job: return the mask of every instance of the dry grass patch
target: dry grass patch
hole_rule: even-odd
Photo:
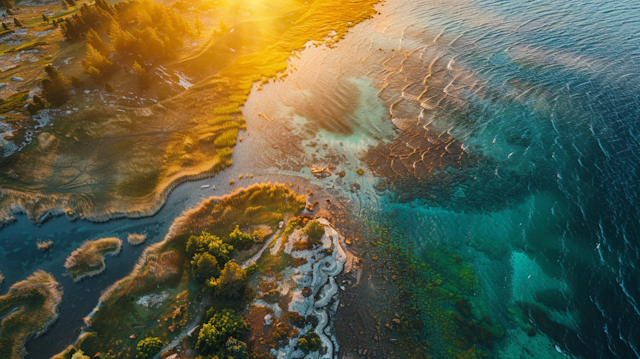
[[[75,282],[76,282],[87,276],[93,276],[102,273],[106,268],[104,257],[109,254],[118,255],[122,247],[122,241],[117,238],[103,238],[92,241],[86,241],[66,259],[64,266]]]
[[[147,237],[147,234],[130,233],[127,239],[129,244],[136,246],[142,244],[146,241]]]
[[[0,296],[0,344],[0,358],[7,359],[22,359],[27,355],[24,344],[31,335],[38,335],[46,331],[51,324],[57,319],[57,309],[62,297],[62,291],[58,288],[58,284],[52,275],[43,271],[38,271],[23,281],[13,284],[6,295]]]

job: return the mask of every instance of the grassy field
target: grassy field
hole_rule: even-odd
[[[202,293],[202,282],[196,281],[190,273],[190,260],[185,249],[188,237],[205,231],[220,237],[224,241],[229,241],[229,236],[237,224],[242,228],[258,225],[268,225],[275,230],[286,215],[299,213],[305,206],[305,196],[296,194],[284,185],[262,184],[239,190],[222,198],[213,198],[186,212],[174,222],[165,240],[146,249],[139,262],[131,274],[115,284],[102,295],[100,310],[90,318],[90,333],[77,346],[92,357],[96,352],[109,353],[118,357],[135,357],[135,347],[139,340],[149,337],[159,337],[165,344],[175,339],[184,337],[186,331],[192,328],[203,309],[203,301],[216,308],[231,308],[240,311],[244,305],[242,301],[217,299],[212,303]],[[71,358],[69,352],[59,354],[60,359]]]
[[[215,34],[174,62],[165,65],[167,71],[187,74],[196,85],[178,93],[149,93],[139,93],[131,77],[121,74],[110,80],[117,90],[111,94],[98,91],[90,84],[84,92],[78,92],[56,120],[19,153],[3,160],[0,178],[0,219],[6,220],[11,217],[10,209],[15,203],[25,209],[33,222],[49,214],[67,214],[71,220],[83,216],[95,220],[105,220],[119,214],[134,216],[147,215],[157,210],[170,190],[180,182],[214,175],[232,164],[231,156],[238,132],[246,126],[239,108],[245,101],[254,83],[272,81],[286,75],[288,58],[310,41],[331,43],[341,38],[352,25],[370,18],[375,12],[372,5],[378,0],[317,0],[313,1],[285,0],[267,2],[253,1],[221,2],[204,16],[206,30],[217,30]],[[82,56],[83,45],[60,41],[60,53],[53,62],[67,76],[80,73],[78,60],[66,66],[64,59]],[[147,102],[122,100],[126,98],[145,98]],[[332,30],[337,35],[329,40],[324,40]],[[158,98],[158,103],[149,105],[148,98]]]
[[[75,282],[80,281],[83,277],[92,276],[102,273],[106,268],[104,257],[109,254],[116,255],[119,253],[122,247],[122,241],[117,238],[103,238],[97,240],[89,241],[85,241],[79,248],[72,252],[65,262],[64,266]]]
[[[57,319],[57,308],[61,301],[62,291],[58,288],[58,284],[50,274],[42,271],[37,271],[32,275],[23,281],[13,284],[6,295],[0,296],[0,357],[8,359],[22,359],[26,354],[24,344],[28,337],[34,334],[37,335],[47,330],[50,324]]]

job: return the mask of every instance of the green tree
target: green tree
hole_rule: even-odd
[[[303,351],[306,354],[320,350],[321,341],[319,336],[315,332],[311,332],[311,331],[299,339],[297,344],[299,349]]]
[[[204,280],[208,280],[213,277],[218,277],[220,274],[220,267],[216,258],[216,257],[206,252],[201,254],[196,254],[191,262],[193,272],[197,275]]]
[[[237,339],[233,337],[229,337],[225,344],[225,352],[226,356],[235,359],[247,359],[248,356],[247,345],[246,343]]]
[[[234,262],[227,262],[221,272],[219,278],[211,278],[207,284],[209,289],[213,290],[215,296],[220,297],[236,298],[240,295],[240,290],[244,285],[247,278],[246,272],[239,265]]]
[[[211,317],[208,322],[204,324],[199,334],[196,348],[206,355],[212,354],[221,349],[223,349],[223,345],[227,342],[230,337],[236,337],[241,335],[245,332],[247,328],[243,318],[234,314],[232,310],[222,310]]]
[[[43,21],[49,23],[49,21],[50,21],[48,16],[45,14],[43,14],[42,17]]]
[[[46,101],[56,107],[66,103],[69,99],[68,91],[69,81],[54,67],[50,65],[46,65],[45,70],[49,78],[42,80],[42,94]]]
[[[82,350],[78,350],[72,355],[71,359],[90,359],[90,357],[84,354]]]
[[[325,232],[324,226],[320,222],[316,220],[310,220],[307,224],[303,230],[303,234],[307,235],[308,242],[312,244],[316,244],[321,239]]]
[[[138,353],[136,357],[138,359],[147,359],[152,358],[159,353],[163,346],[162,342],[159,338],[155,337],[150,337],[140,341],[137,345],[137,351]]]
[[[237,225],[234,231],[230,233],[229,238],[232,245],[237,249],[242,250],[250,248],[253,244],[253,240],[250,234],[246,234],[239,230],[239,226]]]
[[[9,28],[7,24],[3,22],[2,25],[3,30],[9,30]]]
[[[230,254],[233,249],[233,246],[225,243],[218,237],[206,232],[202,232],[201,236],[196,236],[192,235],[188,240],[186,250],[190,257],[193,257],[195,254],[207,252],[212,255],[215,256],[219,263],[223,264],[227,262],[229,259]]]
[[[24,25],[21,21],[14,17],[14,26],[17,27],[23,27]]]

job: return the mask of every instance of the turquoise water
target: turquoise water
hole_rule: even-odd
[[[396,116],[416,120],[430,132],[447,131],[463,151],[475,157],[447,178],[431,181],[406,163],[394,169],[397,190],[383,201],[384,210],[395,214],[419,253],[439,243],[455,249],[467,260],[473,262],[494,314],[499,317],[517,301],[538,306],[551,318],[551,323],[531,314],[531,323],[567,355],[586,358],[628,358],[640,356],[639,308],[638,185],[638,143],[640,132],[640,70],[640,3],[631,1],[421,1],[393,9],[387,33],[402,32],[403,65],[390,66],[379,73],[396,73],[385,80],[389,86],[380,93],[401,109]],[[430,85],[428,106],[417,106],[412,96]],[[432,76],[422,83],[426,69],[436,58]],[[435,193],[442,197],[436,201],[428,195]],[[402,162],[403,152],[399,151],[395,159]]]
[[[525,357],[640,358],[640,285],[639,210],[640,68],[640,3],[636,1],[479,1],[387,1],[372,21],[358,26],[333,50],[310,50],[293,62],[298,70],[281,83],[265,85],[264,90],[251,96],[245,110],[251,139],[270,129],[254,126],[259,112],[291,126],[274,128],[274,137],[301,126],[301,143],[308,144],[310,132],[338,156],[335,164],[348,172],[343,184],[332,178],[315,182],[353,199],[363,210],[384,216],[405,233],[397,243],[428,262],[427,253],[441,245],[460,255],[464,262],[472,264],[490,315],[507,330],[505,337],[491,352],[493,357],[514,358]],[[64,301],[56,328],[78,330],[82,318],[95,306],[100,290],[129,271],[142,248],[125,247],[120,257],[107,259],[107,273],[74,285],[61,271],[64,258],[80,241],[112,234],[123,239],[130,230],[156,231],[150,242],[160,240],[173,218],[203,197],[198,183],[179,187],[157,216],[140,220],[120,220],[105,224],[69,223],[63,218],[54,219],[37,229],[23,219],[1,231],[0,269],[9,280],[0,289],[4,291],[38,267],[53,272],[72,301]],[[274,169],[271,180],[278,180],[278,173],[306,176],[316,158],[330,158],[314,146],[314,159],[294,151],[282,155],[288,160],[271,161],[270,152],[254,154]],[[36,341],[26,347],[34,358],[43,358],[65,347],[73,335],[54,330],[41,339],[53,344],[50,350],[38,349]],[[520,308],[525,314],[525,323],[540,333],[533,339],[509,319],[509,309]],[[52,235],[56,244],[50,254],[39,254],[32,240]],[[363,178],[353,174],[358,166],[368,170]],[[361,191],[350,191],[350,183],[357,183]]]

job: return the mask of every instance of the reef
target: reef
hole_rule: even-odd
[[[65,261],[64,266],[69,274],[76,283],[85,277],[98,275],[107,269],[104,259],[106,255],[118,255],[122,247],[122,241],[117,238],[103,238],[91,241],[86,241],[77,249],[70,254]]]
[[[37,271],[26,279],[11,286],[7,294],[0,296],[0,357],[8,359],[21,359],[27,355],[24,345],[27,340],[33,336],[37,336],[45,332],[58,317],[57,311],[62,298],[62,291],[58,288],[58,284],[52,275],[43,271]]]

